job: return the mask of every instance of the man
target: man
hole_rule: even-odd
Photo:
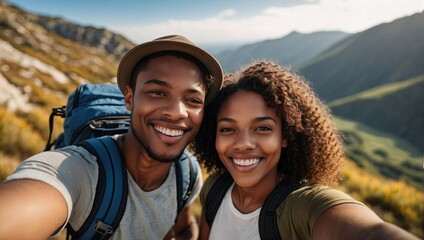
[[[125,105],[131,112],[131,126],[127,133],[115,137],[129,174],[128,179],[129,187],[127,205],[118,229],[112,235],[111,239],[161,239],[165,238],[198,239],[198,226],[190,211],[190,206],[202,186],[201,174],[198,175],[193,192],[185,207],[179,214],[176,223],[176,180],[173,162],[179,158],[185,148],[195,136],[201,124],[204,106],[214,98],[221,86],[223,74],[219,63],[208,53],[195,45],[183,36],[173,35],[163,37],[137,46],[129,51],[123,58],[118,68],[117,79],[120,90],[125,96]],[[84,149],[76,146],[70,146],[51,152],[44,152],[27,159],[0,187],[0,239],[45,239],[58,232],[69,222],[74,230],[79,228],[87,217],[93,204],[98,172],[96,159]]]

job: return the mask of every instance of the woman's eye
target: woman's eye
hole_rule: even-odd
[[[221,133],[227,133],[232,131],[232,129],[230,128],[219,128],[218,132],[219,131]]]
[[[264,132],[268,131],[272,131],[272,128],[264,126],[259,126],[261,127],[257,127],[256,130],[259,131]]]

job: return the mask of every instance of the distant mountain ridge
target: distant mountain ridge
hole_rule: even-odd
[[[410,16],[398,19],[392,22],[379,25],[362,32],[353,35],[339,42],[323,53],[317,56],[300,69],[301,73],[309,80],[313,83],[314,89],[319,93],[320,97],[328,101],[351,95],[370,88],[411,78],[424,73],[424,11]]]
[[[310,82],[321,98],[330,103],[355,98],[355,101],[342,105],[332,107],[335,114],[350,119],[356,120],[380,130],[396,135],[408,141],[423,152],[424,140],[423,120],[424,116],[424,90],[422,82],[412,85],[400,88],[392,92],[383,94],[374,92],[375,98],[360,98],[352,97],[366,92],[370,93],[371,89],[393,89],[396,84],[409,79],[420,78],[424,75],[424,11],[413,15],[401,18],[389,23],[385,23],[353,35],[339,42],[308,62],[300,71]]]
[[[82,44],[87,44],[94,47],[102,49],[116,57],[116,59],[120,60],[126,52],[130,49],[136,45],[122,36],[105,29],[100,29],[93,27],[88,27],[82,26],[66,21],[61,18],[54,18],[42,16],[37,18],[36,21],[38,23],[49,31],[57,34],[67,39],[78,42]]]
[[[216,58],[219,60],[225,71],[230,72],[236,71],[242,66],[256,60],[266,59],[275,61],[280,64],[291,66],[298,69],[303,63],[320,53],[333,44],[350,35],[347,33],[336,31],[305,33],[293,32],[281,38],[262,41],[260,42],[244,45],[235,50],[228,50],[216,55]]]

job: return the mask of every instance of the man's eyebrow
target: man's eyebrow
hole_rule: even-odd
[[[192,89],[188,89],[187,92],[187,93],[198,94],[204,94],[205,96],[206,92],[204,92],[196,88],[190,88]]]
[[[144,84],[145,85],[159,85],[170,88],[170,85],[165,81],[164,81],[157,79],[149,79],[151,80],[147,80]]]
[[[167,82],[162,80],[156,79],[150,79],[143,83],[143,85],[157,85],[165,87],[170,89],[173,87]],[[192,88],[187,90],[187,93],[196,94],[206,94],[206,91],[205,93],[196,88]]]

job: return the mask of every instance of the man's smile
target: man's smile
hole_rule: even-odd
[[[178,137],[183,135],[184,131],[175,129],[172,129],[157,125],[153,125],[154,129],[159,132],[165,135],[172,137]]]

